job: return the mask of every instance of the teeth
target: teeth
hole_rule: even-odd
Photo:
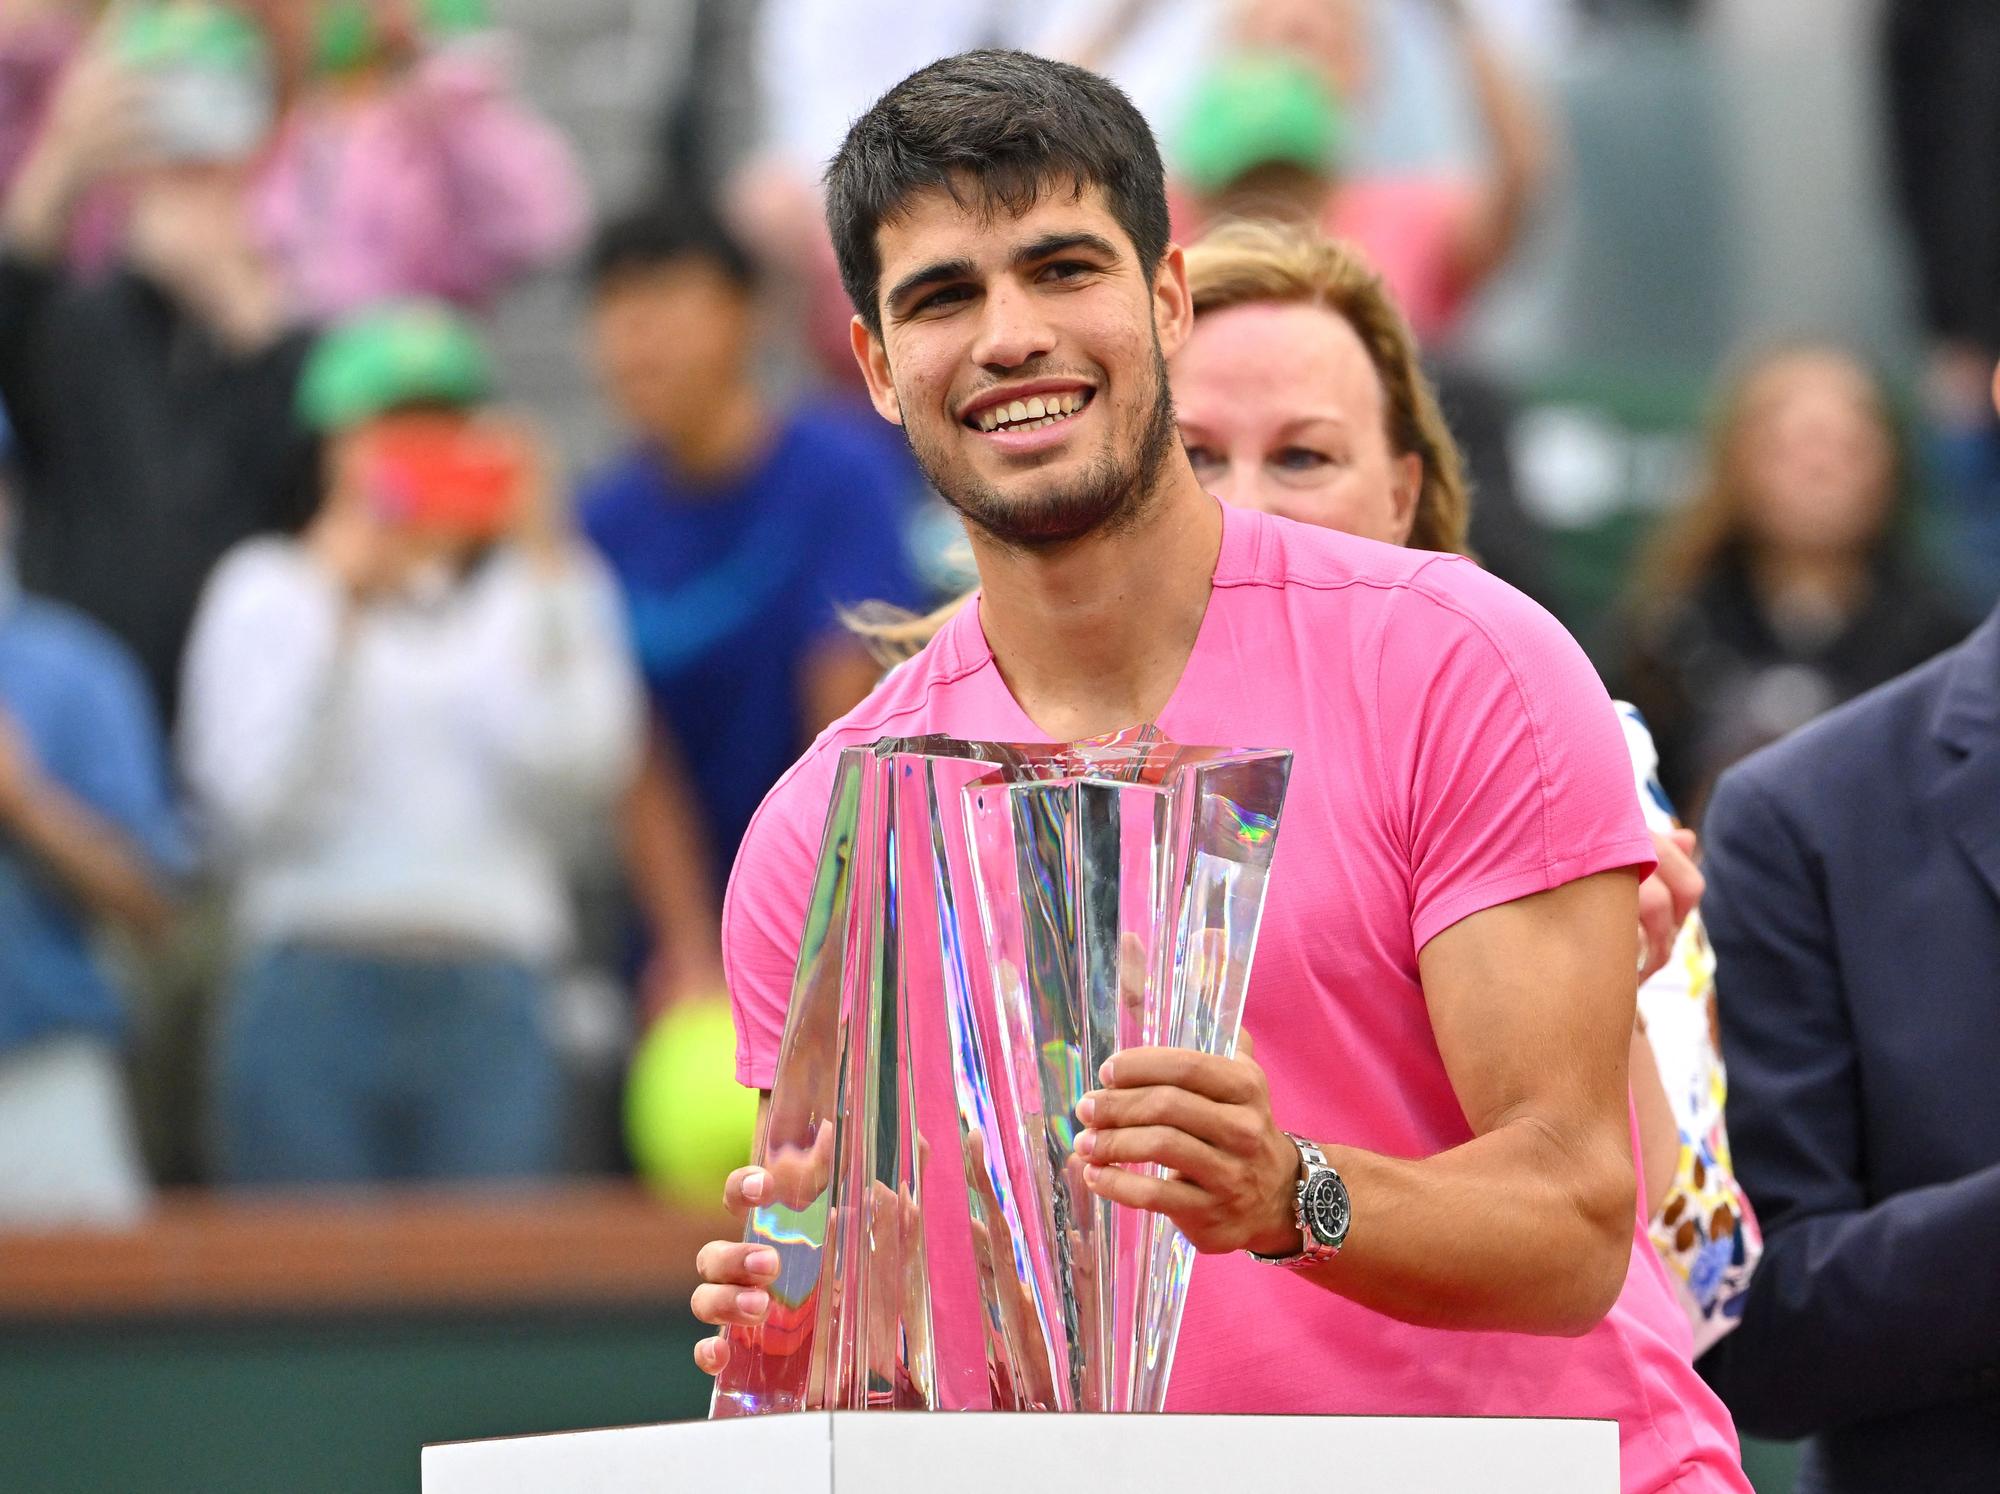
[[[996,405],[980,412],[974,419],[977,428],[984,432],[990,432],[1003,427],[1022,430],[1037,429],[1073,414],[1084,406],[1087,398],[1082,391],[1033,397],[1025,401],[1013,401],[1005,405]]]

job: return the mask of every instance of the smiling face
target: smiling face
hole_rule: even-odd
[[[1172,451],[1174,430],[1163,359],[1183,341],[1189,317],[1184,272],[1176,249],[1150,278],[1098,190],[1044,192],[1020,215],[987,208],[970,188],[963,205],[942,189],[918,194],[878,230],[881,336],[856,317],[851,334],[872,398],[882,416],[902,425],[927,478],[975,529],[1014,549],[1045,548],[1134,523],[1145,511]]]
[[[1206,489],[1228,503],[1395,544],[1408,541],[1423,479],[1421,458],[1395,452],[1388,439],[1384,388],[1365,346],[1344,318],[1316,305],[1257,302],[1204,313],[1170,369],[1182,440],[1196,475]]]

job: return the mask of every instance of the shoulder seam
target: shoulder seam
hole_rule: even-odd
[[[1551,777],[1548,764],[1544,725],[1535,712],[1533,699],[1522,683],[1520,672],[1510,650],[1479,615],[1459,603],[1457,599],[1417,585],[1434,563],[1448,558],[1440,554],[1411,574],[1404,589],[1417,592],[1433,604],[1460,617],[1483,638],[1505,668],[1529,726],[1536,756],[1539,785],[1538,815],[1540,820],[1542,869],[1545,875],[1554,863],[1551,817]],[[1378,715],[1381,657],[1378,651]]]

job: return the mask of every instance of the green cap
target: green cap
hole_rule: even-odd
[[[379,48],[376,24],[369,0],[328,0],[321,9],[315,31],[314,66],[321,72],[339,74],[366,67],[377,59]],[[493,25],[488,0],[422,0],[419,18],[424,34],[435,41],[488,30]]]
[[[113,36],[114,53],[124,65],[141,70],[180,66],[193,66],[237,73],[263,72],[269,63],[263,34],[245,15],[232,8],[202,0],[167,0],[163,3],[133,7],[119,16]]]
[[[469,405],[485,400],[493,390],[492,362],[482,341],[465,316],[436,303],[407,303],[372,309],[333,326],[320,336],[305,364],[297,396],[297,411],[308,426],[324,432],[344,429],[400,406],[422,403]]]
[[[1220,190],[1256,167],[1283,163],[1318,173],[1330,172],[1337,166],[1345,140],[1346,123],[1341,105],[1327,83],[1309,65],[1282,55],[1246,52],[1217,65],[1196,84],[1177,139],[1178,173],[1199,193]]]

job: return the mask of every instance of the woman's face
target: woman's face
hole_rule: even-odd
[[[1880,535],[1892,505],[1895,461],[1893,439],[1881,412],[1879,396],[1867,371],[1836,353],[1804,353],[1784,357],[1755,374],[1746,389],[1735,457],[1743,495],[1743,522],[1752,539],[1766,549],[1788,553],[1848,553],[1867,548]]]
[[[1255,303],[1199,315],[1188,343],[1170,363],[1171,386],[1183,442],[1202,486],[1225,502],[1390,543],[1407,542],[1423,477],[1421,459],[1392,451],[1386,432],[1385,391],[1362,342],[1343,317],[1315,305]]]

